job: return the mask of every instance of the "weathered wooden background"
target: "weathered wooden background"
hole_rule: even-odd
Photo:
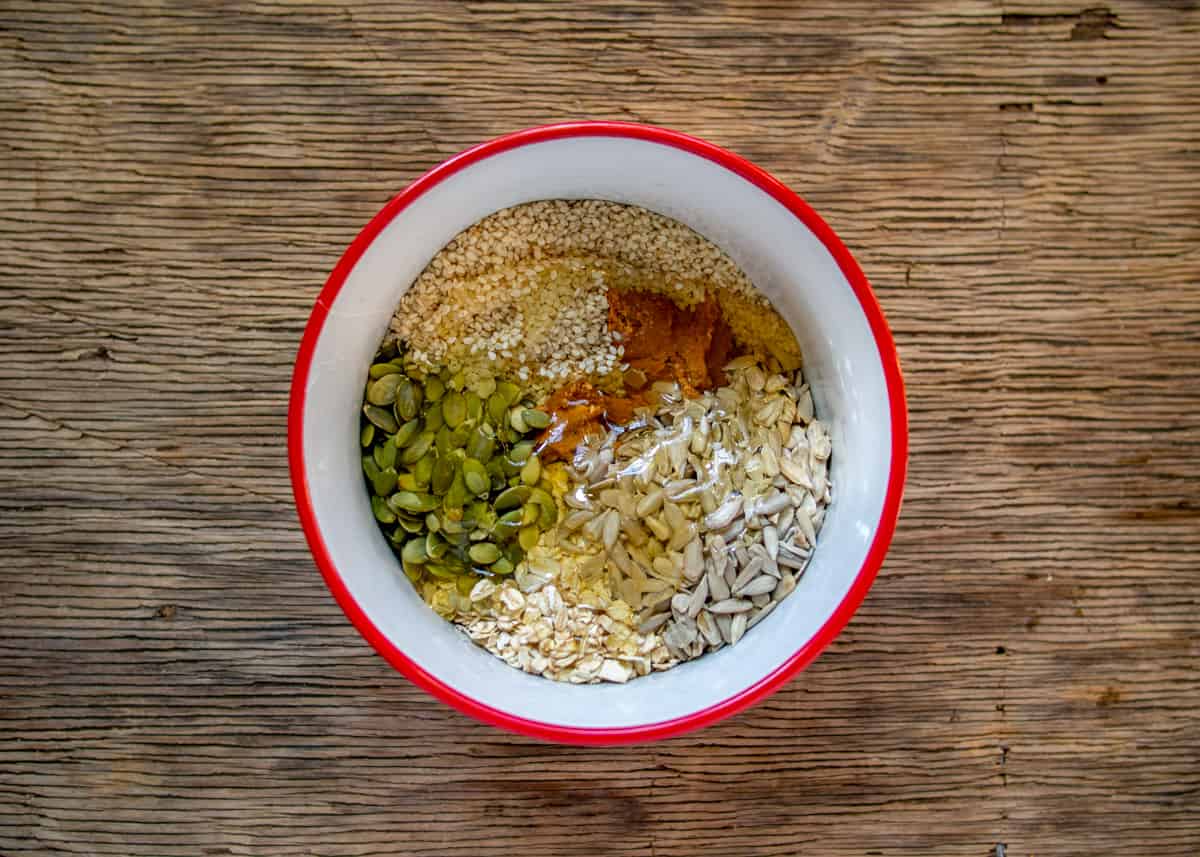
[[[1195,2],[749,2],[684,3],[66,2],[2,0],[0,25],[0,854],[161,855],[993,855],[1197,854],[1200,850],[1200,13]],[[359,638],[324,589],[296,523],[285,464],[285,397],[298,338],[320,284],[358,228],[411,178],[471,143],[527,125],[583,117],[645,120],[705,136],[755,160],[801,191],[853,248],[891,318],[906,373],[912,417],[912,465],[902,523],[884,571],[855,621],[817,663],[766,704],[703,733],[649,747],[583,750],[542,745],[473,723],[414,690]]]

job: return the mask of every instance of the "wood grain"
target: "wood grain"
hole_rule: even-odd
[[[8,0],[0,5],[0,790],[0,854],[169,855],[964,855],[1194,854],[1200,852],[1200,491],[1200,13],[1195,2],[1019,3],[998,2],[448,3],[79,3]],[[807,197],[855,251],[888,313],[902,355],[912,417],[912,463],[901,525],[885,568],[860,613],[825,655],[769,702],[713,729],[650,747],[584,750],[541,745],[467,721],[407,684],[355,634],[323,587],[295,521],[285,463],[286,396],[297,340],[321,282],[355,232],[390,196],[430,166],[472,143],[529,124],[586,117],[646,120],[705,136],[759,162]]]

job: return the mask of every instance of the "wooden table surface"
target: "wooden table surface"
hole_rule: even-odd
[[[1015,855],[1197,854],[1200,850],[1200,13],[1196,2],[942,2],[506,3],[248,2],[82,3],[4,0],[0,11],[0,854],[169,855]],[[352,630],[316,573],[295,518],[285,460],[286,400],[297,342],[322,281],[361,225],[413,177],[468,145],[522,126],[578,118],[637,119],[700,134],[769,168],[821,211],[858,257],[891,320],[907,379],[913,443],[906,501],[893,549],[863,608],[825,655],[766,703],[709,730],[653,746],[590,750],[546,745],[489,729],[438,704],[398,675]]]

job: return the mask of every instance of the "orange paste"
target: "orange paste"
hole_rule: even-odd
[[[733,353],[733,337],[716,300],[710,295],[694,309],[682,309],[667,297],[650,293],[609,288],[607,295],[609,306],[608,323],[615,340],[624,347],[624,362],[628,364],[625,395],[607,394],[586,381],[576,381],[556,391],[542,407],[551,414],[551,422],[539,441],[542,460],[568,459],[587,434],[631,422],[635,408],[647,404],[647,386],[656,381],[675,381],[688,398],[726,381],[722,368]]]

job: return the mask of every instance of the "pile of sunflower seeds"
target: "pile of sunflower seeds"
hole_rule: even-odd
[[[570,472],[574,483],[563,499],[570,510],[560,523],[559,544],[601,562],[614,594],[636,611],[639,632],[660,634],[673,660],[684,661],[736,643],[793,591],[811,556],[831,495],[828,467],[832,446],[827,430],[814,416],[811,392],[799,369],[793,373],[770,372],[753,356],[744,356],[727,364],[728,385],[686,401],[676,385],[662,381],[652,387],[660,403],[638,426],[615,429],[579,448]]]

